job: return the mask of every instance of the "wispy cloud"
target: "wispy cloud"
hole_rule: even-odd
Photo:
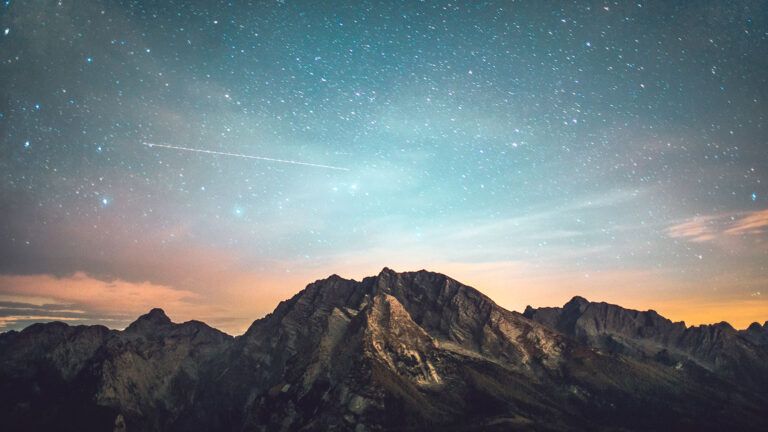
[[[768,209],[758,211],[720,214],[699,216],[688,219],[668,227],[665,231],[670,238],[677,238],[699,243],[708,242],[730,236],[759,235],[768,232]]]
[[[750,213],[735,221],[725,232],[726,234],[733,235],[739,235],[758,234],[765,233],[768,229],[768,209]]]
[[[694,242],[706,242],[715,239],[718,231],[715,227],[718,218],[709,216],[707,217],[696,217],[681,223],[676,224],[666,229],[666,233],[669,237],[685,239]]]
[[[22,327],[29,322],[50,321],[64,321],[78,323],[91,323],[98,322],[121,328],[141,314],[156,306],[161,306],[180,316],[191,318],[200,313],[204,307],[195,303],[199,295],[188,291],[146,282],[135,283],[122,280],[100,280],[81,272],[65,277],[58,277],[47,275],[0,276],[0,330]],[[47,303],[41,303],[36,299],[48,299]]]

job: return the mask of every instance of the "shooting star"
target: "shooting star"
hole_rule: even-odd
[[[350,169],[348,168],[304,162],[290,160],[286,160],[266,157],[241,154],[216,151],[167,145],[144,142],[142,144],[150,148],[157,147],[177,150],[202,153],[250,159],[289,164],[329,169],[343,171],[350,171]]]

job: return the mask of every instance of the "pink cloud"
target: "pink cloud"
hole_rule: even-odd
[[[83,311],[83,316],[122,316],[134,318],[155,307],[163,307],[169,314],[182,319],[192,319],[201,312],[202,306],[194,302],[200,298],[198,294],[188,291],[148,282],[137,283],[118,280],[107,281],[96,279],[82,272],[78,272],[73,275],[61,278],[49,275],[0,275],[0,296],[7,299],[23,300],[28,299],[32,301],[41,298],[59,304],[69,305]]]
[[[707,242],[732,236],[755,235],[765,233],[768,228],[768,209],[750,212],[730,213],[694,217],[665,229],[666,234],[672,238],[679,238],[694,242]]]
[[[758,234],[765,232],[768,227],[768,209],[765,210],[757,211],[750,213],[734,222],[725,232],[726,234],[733,235]]]
[[[695,242],[704,242],[712,240],[716,237],[716,230],[712,223],[717,219],[713,217],[697,217],[675,225],[668,228],[666,232],[669,237],[676,238],[683,238]]]

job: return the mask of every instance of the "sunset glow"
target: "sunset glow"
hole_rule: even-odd
[[[284,0],[248,6],[145,4],[141,2],[8,2],[0,7],[0,331],[17,330],[35,322],[57,320],[122,328],[153,307],[163,307],[175,321],[198,319],[236,335],[311,282],[335,274],[359,280],[388,267],[401,271],[429,269],[476,287],[503,307],[522,312],[526,306],[560,306],[575,295],[658,313],[689,325],[727,321],[739,329],[768,319],[768,49],[766,8],[733,2],[569,3],[555,7],[539,2],[405,3],[312,5]]]

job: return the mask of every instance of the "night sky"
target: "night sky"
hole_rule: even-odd
[[[507,309],[560,305],[575,295],[658,312],[691,325],[726,320],[739,327],[768,319],[768,7],[765,1],[551,2],[408,2],[20,1],[6,0],[0,10],[0,331],[55,319],[121,328],[152,307],[163,307],[174,320],[200,319],[235,335],[313,280],[334,274],[360,279],[387,266],[399,271],[426,269],[442,272],[480,289]],[[299,164],[144,145],[148,143],[304,163]]]

